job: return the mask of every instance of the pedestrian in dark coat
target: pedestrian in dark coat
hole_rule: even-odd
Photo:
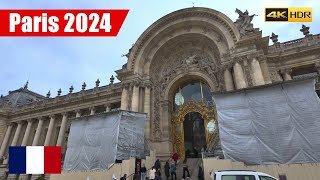
[[[157,159],[154,165],[154,167],[156,168],[156,172],[157,171],[161,169],[161,163],[159,159]]]
[[[166,161],[166,163],[164,167],[166,179],[168,180],[170,176],[170,171],[169,173],[170,169],[170,166],[168,161]]]
[[[200,180],[204,180],[204,174],[203,170],[201,166],[199,166],[198,175],[198,179]]]

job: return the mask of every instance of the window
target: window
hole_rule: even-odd
[[[256,180],[254,175],[223,175],[222,178],[222,180]]]
[[[277,180],[275,179],[270,177],[264,176],[259,176],[260,180]]]

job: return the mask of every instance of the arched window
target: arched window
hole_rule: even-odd
[[[212,97],[210,92],[210,88],[204,83],[200,80],[194,80],[190,81],[187,81],[189,82],[183,84],[176,90],[175,95],[173,101],[173,109],[174,111],[178,111],[180,106],[191,100],[193,100],[197,102],[203,102],[207,104],[210,104],[208,103],[212,102]]]

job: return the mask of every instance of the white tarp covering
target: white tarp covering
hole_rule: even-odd
[[[67,150],[64,162],[64,170],[70,171],[71,170],[75,171],[84,170],[102,170],[107,169],[110,164],[114,163],[116,159],[120,160],[129,159],[130,156],[140,158],[143,156],[144,148],[144,125],[146,117],[146,114],[122,111],[116,111],[107,113],[83,117],[78,118],[72,121],[68,141]]]
[[[280,84],[258,89],[254,89],[231,93],[223,94],[215,94],[214,99],[217,106],[219,130],[222,148],[225,158],[237,161],[241,161],[247,164],[297,163],[311,163],[320,162],[320,101],[315,91],[315,79],[309,79]]]

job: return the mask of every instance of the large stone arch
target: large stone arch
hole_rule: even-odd
[[[128,61],[127,68],[137,74],[143,75],[143,73],[147,73],[148,76],[148,71],[144,72],[145,64],[153,60],[153,56],[161,46],[163,44],[175,36],[181,35],[183,29],[185,33],[198,33],[206,36],[212,39],[212,42],[216,44],[220,57],[230,49],[234,47],[236,41],[240,40],[240,34],[232,20],[220,12],[209,8],[188,8],[186,9],[178,10],[163,17],[150,26],[139,38],[132,49]],[[216,34],[220,38],[214,37]]]
[[[240,38],[239,32],[233,21],[223,14],[215,10],[206,8],[187,8],[169,14],[163,17],[150,26],[139,38],[130,51],[126,68],[127,72],[131,74],[130,78],[149,83],[152,90],[150,94],[150,139],[153,143],[152,147],[165,156],[173,150],[172,145],[171,129],[172,95],[176,87],[185,80],[196,79],[203,81],[209,86],[212,92],[223,90],[225,85],[223,74],[225,64],[229,64],[230,50],[234,48],[236,43]]]

